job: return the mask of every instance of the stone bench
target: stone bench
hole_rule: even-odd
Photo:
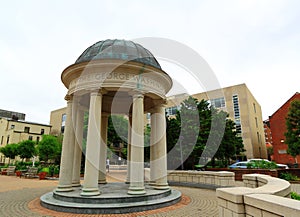
[[[225,217],[230,216],[241,216],[254,217],[271,216],[275,217],[282,216],[286,216],[293,217],[300,216],[300,202],[289,198],[291,189],[290,183],[284,180],[266,175],[256,174],[250,174],[248,175],[243,175],[244,187],[220,188],[216,191],[218,200],[219,212],[219,216]]]

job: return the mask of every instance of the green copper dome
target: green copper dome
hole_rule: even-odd
[[[116,39],[114,40],[109,39],[102,41],[100,41],[87,48],[78,58],[75,63],[79,63],[94,60],[110,59],[114,59],[137,62],[152,66],[156,68],[161,69],[161,67],[158,62],[155,58],[151,53],[151,52],[146,49],[142,46],[138,44],[131,41],[125,40],[120,40]]]

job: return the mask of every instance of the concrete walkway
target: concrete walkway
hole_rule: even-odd
[[[182,192],[183,198],[181,202],[175,205],[155,210],[136,213],[117,215],[83,215],[64,213],[60,213],[50,210],[45,209],[39,205],[39,197],[45,193],[53,190],[57,185],[58,181],[48,180],[28,179],[20,178],[13,176],[6,176],[0,175],[0,217],[48,217],[52,216],[63,217],[87,216],[91,217],[96,216],[102,216],[109,217],[107,216],[132,217],[144,216],[155,217],[165,217],[170,216],[174,217],[199,216],[207,217],[218,216],[217,202],[214,190],[201,189],[181,187],[174,187]],[[109,182],[120,181],[124,180],[124,174],[120,171],[110,171],[108,179]]]
[[[21,179],[14,176],[8,176],[0,175],[0,217],[50,217],[54,216],[61,217],[89,216],[87,217],[102,216],[107,217],[111,216],[124,217],[149,217],[189,217],[189,216],[209,217],[218,216],[217,202],[214,190],[180,187],[172,187],[181,191],[183,195],[182,201],[175,205],[155,210],[136,213],[115,215],[82,215],[66,213],[61,213],[46,209],[40,206],[39,201],[39,197],[44,194],[53,190],[59,182],[55,180]],[[108,178],[108,182],[124,181],[126,171],[110,171]],[[300,194],[300,184],[292,184],[292,191],[295,191]],[[236,186],[242,186],[242,182],[236,182]]]

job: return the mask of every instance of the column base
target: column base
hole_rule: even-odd
[[[129,189],[127,193],[131,195],[137,195],[146,194],[145,187],[143,186],[134,186],[136,187],[131,186],[130,188],[129,186]]]
[[[150,181],[149,184],[151,186],[155,186],[156,184],[156,182],[154,181]]]
[[[80,182],[81,181],[72,183],[72,187],[80,187],[81,186]]]
[[[107,181],[105,180],[98,180],[98,184],[107,184]]]
[[[55,191],[60,192],[66,192],[73,191],[72,185],[58,185],[56,189],[55,190]]]
[[[95,196],[100,195],[100,192],[98,188],[83,188],[81,194],[79,195],[84,196]]]
[[[168,184],[169,183],[162,184],[164,183],[160,184],[156,183],[155,184],[153,187],[154,189],[161,190],[166,190],[170,188]]]

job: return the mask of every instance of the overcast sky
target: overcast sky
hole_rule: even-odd
[[[262,107],[264,120],[270,116],[296,92],[300,90],[300,1],[294,0],[273,0],[199,1],[162,1],[156,0],[146,1],[88,1],[34,0],[16,1],[1,1],[0,18],[0,69],[1,73],[0,96],[0,109],[10,110],[25,113],[27,121],[43,123],[49,123],[51,111],[66,106],[64,99],[67,90],[61,82],[60,77],[62,71],[74,62],[87,47],[101,40],[118,38],[130,40],[143,37],[160,37],[175,40],[193,49],[206,60],[216,75],[222,87],[245,83]],[[168,72],[161,63],[164,70]]]

